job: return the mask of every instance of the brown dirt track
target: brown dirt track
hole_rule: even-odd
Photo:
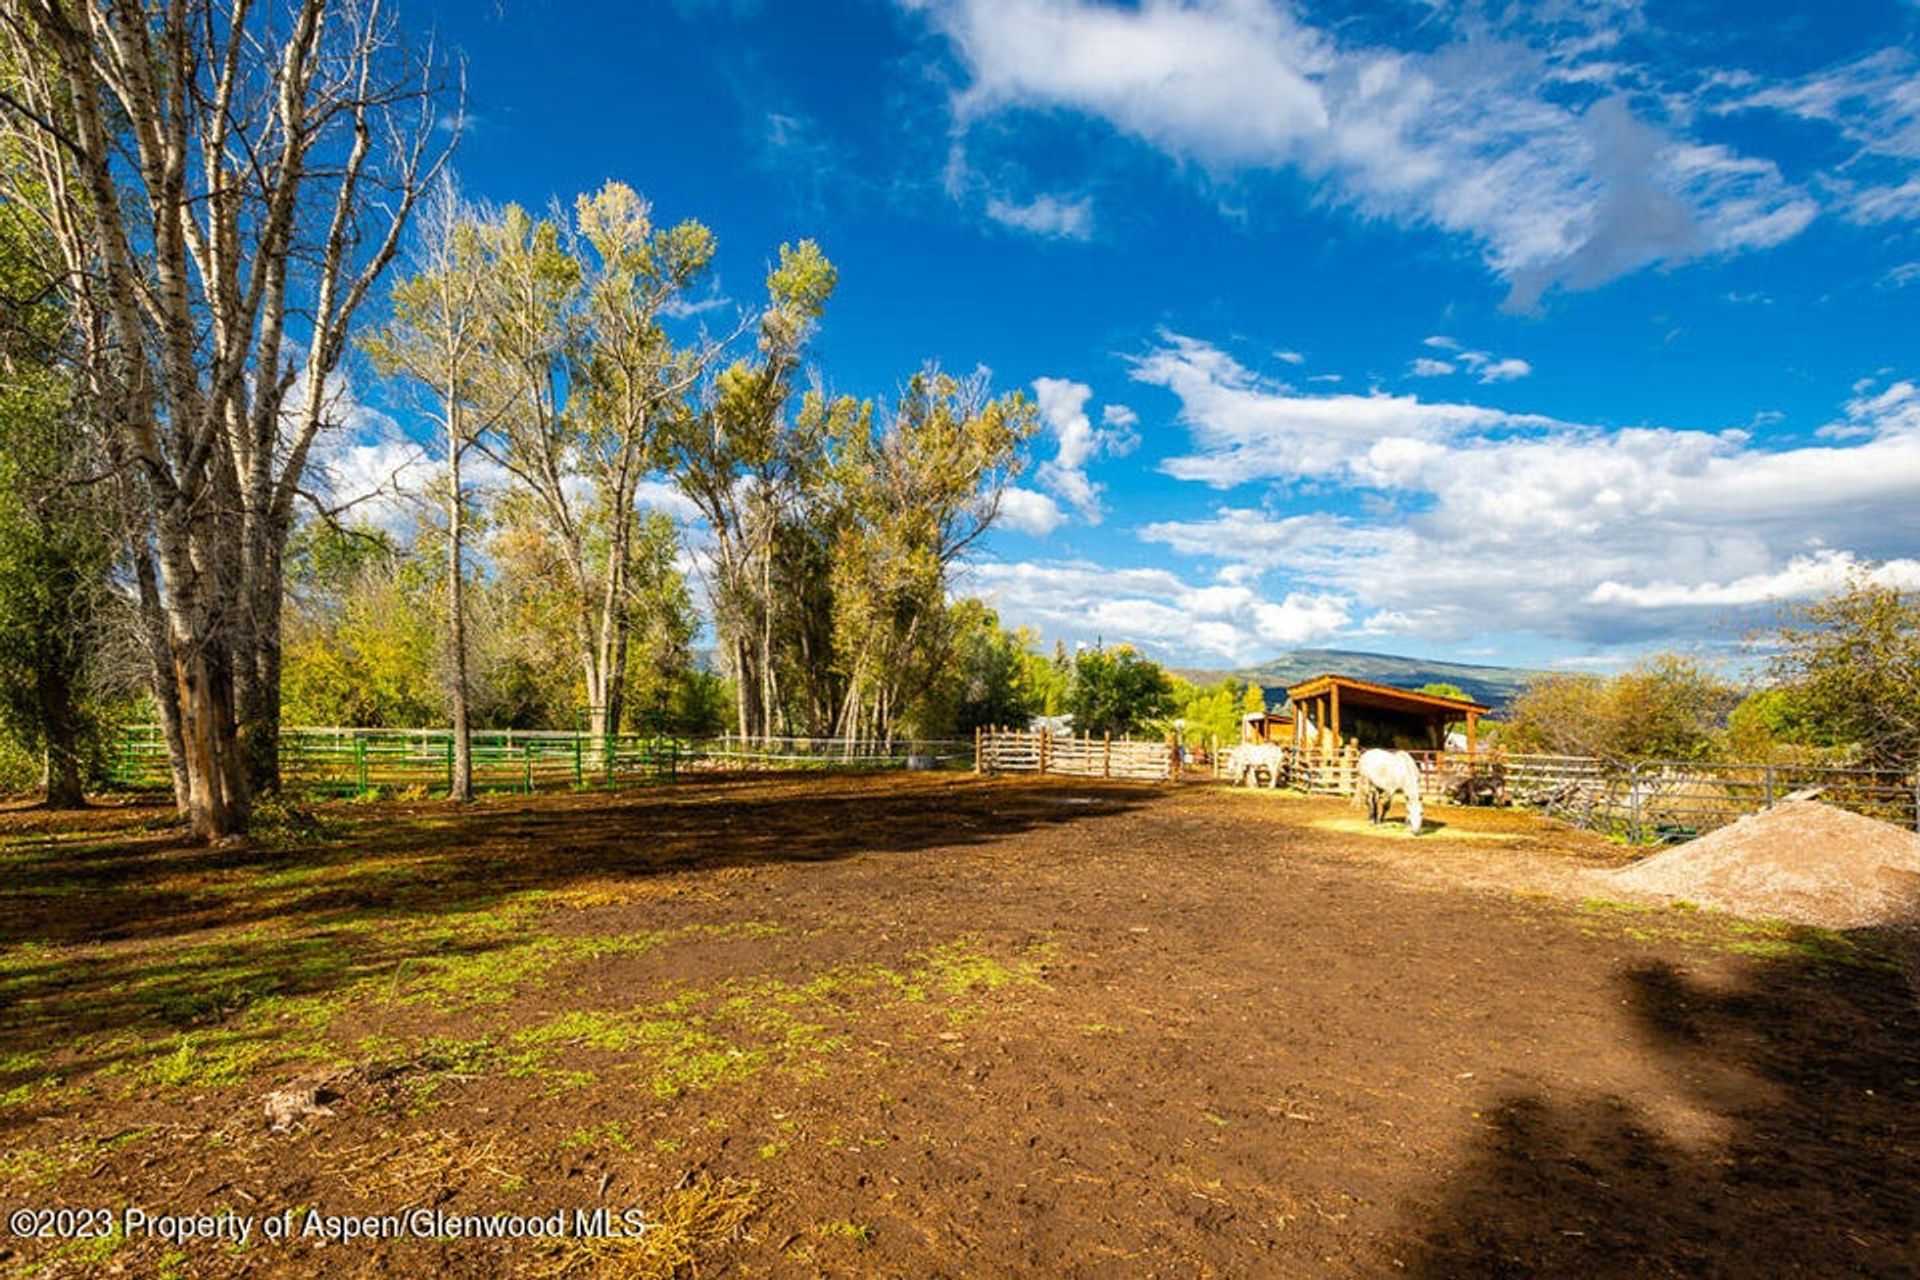
[[[1606,899],[1592,870],[1621,864],[1617,848],[1520,814],[1435,808],[1419,841],[1356,829],[1345,805],[1264,793],[940,776],[716,778],[636,793],[327,808],[322,838],[295,834],[254,850],[185,849],[141,811],[95,814],[69,836],[56,815],[0,816],[0,1205],[264,1214],[301,1205],[341,1212],[545,1213],[581,1205],[685,1210],[688,1271],[705,1276],[1920,1275],[1920,1030],[1908,946],[1894,935],[1824,933]],[[139,1238],[57,1247],[0,1233],[0,1271],[45,1275],[625,1275],[672,1266],[636,1252],[451,1241],[172,1247]],[[292,1081],[326,1081],[334,1114],[268,1133],[259,1098]]]

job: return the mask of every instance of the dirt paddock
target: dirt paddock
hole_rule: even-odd
[[[1595,871],[1623,863],[1616,846],[1518,814],[1434,807],[1419,840],[1369,830],[1345,804],[1260,792],[926,775],[718,778],[623,794],[488,799],[463,812],[440,804],[331,805],[242,849],[183,848],[160,810],[0,814],[0,1210],[0,1272],[39,1276],[1085,1276],[1912,1275],[1920,1273],[1920,1032],[1908,945],[1894,934],[1832,934],[1605,896]],[[604,1209],[657,1224],[641,1234],[479,1241],[406,1224],[412,1209],[468,1220]],[[125,1228],[127,1208],[254,1224],[250,1238],[176,1241]],[[389,1215],[388,1239],[338,1239],[357,1215]],[[292,1240],[265,1239],[266,1220],[292,1223]]]

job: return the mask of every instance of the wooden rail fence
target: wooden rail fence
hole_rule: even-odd
[[[976,731],[975,769],[984,774],[1022,772],[1083,777],[1165,781],[1173,776],[1173,751],[1163,742],[1052,734],[1044,731],[1034,732],[983,728]]]

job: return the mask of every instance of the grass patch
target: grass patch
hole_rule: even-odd
[[[584,1150],[608,1147],[627,1153],[633,1153],[635,1145],[628,1133],[624,1124],[614,1119],[598,1125],[588,1126],[574,1131],[561,1141],[562,1148],[573,1150]]]
[[[861,1246],[871,1243],[874,1234],[871,1226],[849,1220],[839,1220],[816,1224],[815,1232],[822,1240],[837,1240]]]
[[[1698,904],[1681,899],[1661,906],[1591,898],[1580,901],[1576,909],[1587,922],[1582,931],[1590,936],[1620,938],[1649,943],[1673,942],[1768,960],[1788,960],[1804,964],[1818,976],[1836,968],[1852,967],[1900,971],[1903,952],[1898,944],[1874,934],[1856,934],[1776,920],[1753,921],[1701,908]]]
[[[0,1184],[37,1189],[53,1185],[69,1172],[98,1162],[105,1154],[137,1142],[155,1131],[155,1126],[140,1126],[104,1139],[75,1139],[64,1142],[51,1149],[19,1148],[0,1152]]]
[[[1002,958],[989,952],[975,938],[961,938],[923,954],[902,971],[877,964],[839,965],[799,983],[768,977],[728,979],[712,988],[683,991],[669,999],[622,1010],[571,1010],[516,1033],[513,1039],[531,1069],[545,1069],[555,1056],[577,1048],[632,1057],[654,1094],[662,1099],[742,1081],[771,1069],[796,1078],[819,1078],[832,1058],[854,1042],[853,1027],[869,1013],[936,1001],[949,1020],[977,1015],[979,1008],[964,999],[1042,982],[1044,948]]]
[[[965,937],[940,946],[927,954],[923,962],[929,982],[951,996],[996,991],[1009,986],[1038,985],[1045,965],[1040,957],[1031,954],[1004,961],[984,950],[977,938]]]
[[[181,1089],[211,1087],[236,1083],[246,1078],[269,1052],[265,1047],[239,1035],[226,1033],[210,1033],[203,1035],[189,1034],[178,1037],[174,1049],[153,1059],[136,1077],[143,1083]]]

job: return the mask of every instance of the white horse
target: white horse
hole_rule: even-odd
[[[1235,785],[1250,784],[1257,785],[1259,771],[1266,770],[1269,788],[1279,788],[1285,755],[1281,747],[1272,744],[1254,743],[1233,748],[1229,768]]]
[[[1420,795],[1420,770],[1413,757],[1408,752],[1370,749],[1361,754],[1357,763],[1360,792],[1367,808],[1370,822],[1377,825],[1385,819],[1395,792],[1405,797],[1408,832],[1416,836],[1420,831],[1423,817]]]

